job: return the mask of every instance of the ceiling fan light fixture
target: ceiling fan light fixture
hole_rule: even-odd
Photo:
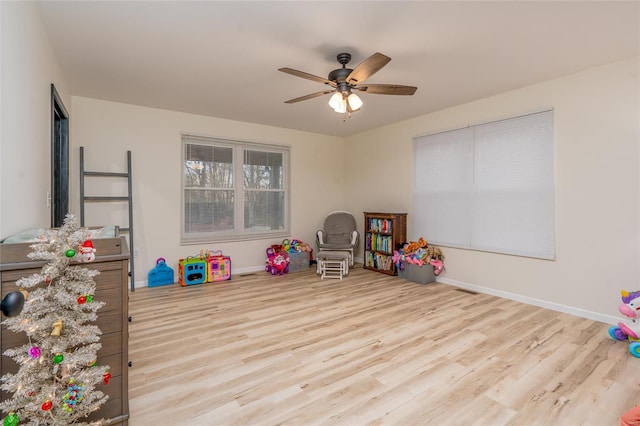
[[[343,96],[341,92],[335,92],[331,97],[329,100],[329,106],[337,112],[346,112],[346,103]]]
[[[336,108],[334,108],[334,111],[338,113],[346,113],[347,111],[347,104],[345,99],[343,98],[341,101],[340,105]]]
[[[329,99],[329,106],[335,110],[337,110],[341,108],[341,107],[344,103],[344,98],[340,92],[335,92]]]
[[[349,104],[349,106],[352,111],[356,111],[358,110],[362,107],[363,103],[363,102],[356,94],[352,93],[348,96],[347,101]]]
[[[396,95],[413,95],[418,87],[393,84],[371,84],[363,85],[364,81],[388,64],[391,59],[377,51],[352,69],[345,66],[351,61],[350,53],[341,53],[336,57],[342,67],[331,71],[326,79],[315,75],[289,68],[279,68],[278,70],[292,75],[328,85],[332,88],[285,101],[285,103],[291,104],[332,93],[328,103],[336,113],[346,113],[350,116],[352,112],[357,111],[363,106],[363,101],[351,90],[358,90],[373,94]]]

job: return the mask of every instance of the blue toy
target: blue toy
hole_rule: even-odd
[[[175,283],[174,282],[174,270],[167,265],[166,264],[166,260],[163,258],[158,258],[156,262],[156,266],[148,273],[148,286],[153,287],[171,284]]]

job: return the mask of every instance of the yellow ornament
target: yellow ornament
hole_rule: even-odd
[[[58,320],[54,322],[52,327],[53,327],[51,334],[51,336],[60,336],[62,328],[62,321],[63,320],[59,319]]]

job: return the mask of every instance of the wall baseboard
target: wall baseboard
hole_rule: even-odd
[[[560,304],[504,291],[481,286],[443,277],[437,277],[436,282],[445,284],[480,293],[489,294],[495,296],[520,302],[527,304],[561,312],[588,319],[614,325],[620,321],[619,317],[602,314],[570,306]]]
[[[242,275],[250,273],[261,272],[265,272],[264,266],[251,266],[253,267],[240,268],[236,269],[232,269],[232,274],[231,281],[234,275]],[[135,288],[148,287],[148,280],[143,280],[141,281],[135,281]],[[175,278],[178,278],[177,273]]]

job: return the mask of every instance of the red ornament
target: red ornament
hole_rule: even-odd
[[[103,382],[106,386],[107,385],[109,381],[112,377],[113,376],[109,373],[111,372],[105,372],[103,376]]]
[[[45,401],[41,406],[42,410],[47,411],[51,409],[52,407],[52,402],[49,400]]]
[[[45,281],[47,284],[51,283],[51,278],[49,277],[45,277]]]
[[[79,304],[85,304],[86,302],[86,297],[84,295],[80,295],[82,296],[78,297],[77,302]]]

